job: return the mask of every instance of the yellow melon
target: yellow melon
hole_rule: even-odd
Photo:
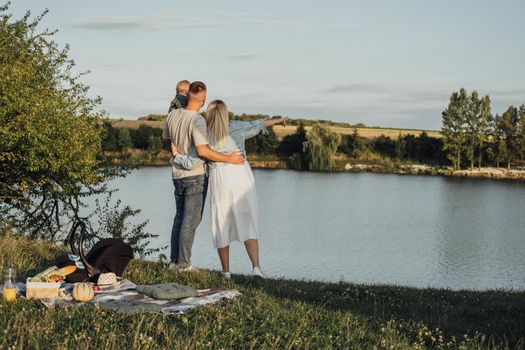
[[[91,283],[82,282],[80,283],[76,283],[74,286],[72,294],[73,299],[80,302],[86,302],[90,301],[94,298],[94,294],[93,289]]]

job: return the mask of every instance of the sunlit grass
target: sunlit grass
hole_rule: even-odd
[[[418,136],[423,132],[422,130],[410,129],[374,128],[356,128],[356,129],[359,136],[372,139],[384,135],[396,141],[400,133],[403,136],[408,134]],[[275,126],[273,129],[279,139],[281,139],[285,136],[295,133],[297,127],[290,125],[285,127]],[[342,135],[352,135],[354,132],[354,128],[334,126],[328,126],[328,128]],[[427,136],[441,138],[441,132],[430,130],[425,132],[429,135]],[[309,125],[305,127],[307,132],[312,129]]]
[[[168,269],[166,264],[133,260],[124,276],[138,283],[151,283],[176,282],[202,288],[221,286],[243,290],[243,297],[225,303],[202,307],[181,316],[149,314],[130,316],[83,306],[73,309],[47,309],[37,301],[19,300],[13,304],[0,303],[0,348],[35,348],[114,349],[131,348],[135,349],[256,348],[270,349],[307,348],[399,349],[408,348],[457,349],[523,348],[525,329],[525,294],[505,291],[479,292],[467,291],[457,292],[433,289],[420,289],[392,286],[370,286],[345,283],[328,283],[274,279],[261,280],[246,276],[234,276],[233,280],[224,280],[218,272],[178,273]],[[23,276],[48,266],[54,256],[63,250],[48,244],[10,237],[0,238],[0,267],[14,266]]]

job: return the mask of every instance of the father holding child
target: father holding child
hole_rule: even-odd
[[[244,164],[244,156],[239,152],[224,154],[213,151],[208,145],[206,120],[198,113],[204,105],[206,98],[206,87],[204,83],[197,81],[190,84],[187,80],[177,83],[177,95],[171,104],[169,113],[163,131],[162,138],[164,142],[176,144],[180,154],[198,156],[206,160],[236,164]],[[171,261],[170,268],[185,270],[195,270],[191,265],[191,251],[196,230],[201,221],[208,184],[204,161],[198,163],[193,169],[185,169],[171,162],[176,206],[176,213],[173,223],[171,237]],[[187,105],[184,106],[184,96],[187,100]],[[187,98],[185,95],[185,87],[187,87]]]

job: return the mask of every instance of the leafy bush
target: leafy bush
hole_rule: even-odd
[[[110,192],[106,197],[103,202],[96,200],[96,209],[92,215],[98,219],[98,227],[95,229],[91,228],[91,240],[112,237],[122,239],[131,245],[134,251],[142,258],[146,257],[158,252],[165,247],[149,248],[149,242],[159,236],[145,231],[148,221],[135,224],[129,222],[141,212],[140,210],[135,210],[128,206],[121,207],[121,199],[112,204],[112,197]]]

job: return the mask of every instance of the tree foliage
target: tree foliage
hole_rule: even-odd
[[[277,148],[279,144],[279,142],[273,128],[267,128],[268,133],[261,133],[253,138],[247,139],[245,143],[245,147],[246,151],[250,153],[254,153],[264,155],[270,155],[275,154]]]
[[[520,106],[519,111],[519,118],[518,139],[518,147],[520,158],[522,165],[522,169],[525,169],[525,104],[524,104]]]
[[[303,145],[303,150],[306,156],[308,166],[309,170],[324,171],[333,169],[334,165],[333,157],[341,141],[341,136],[335,132],[331,131],[328,127],[319,125],[314,125],[311,131],[306,137],[306,141]]]
[[[500,121],[499,126],[503,140],[506,153],[507,166],[509,170],[512,162],[515,160],[519,152],[519,123],[518,108],[511,106],[502,114]]]
[[[465,118],[469,105],[469,101],[466,90],[462,88],[459,93],[457,92],[452,93],[448,107],[442,114],[442,131],[444,143],[444,150],[446,151],[448,159],[452,162],[454,170],[459,170],[461,166],[462,155],[464,151],[465,143]]]
[[[88,87],[80,81],[83,74],[74,74],[75,65],[68,55],[68,46],[61,50],[52,39],[54,32],[47,31],[39,32],[38,26],[46,12],[32,20],[29,11],[21,19],[13,19],[6,4],[0,8],[0,103],[0,225],[9,227],[13,232],[52,240],[57,239],[66,232],[67,224],[72,220],[88,221],[87,217],[80,217],[80,210],[85,207],[84,198],[91,195],[108,193],[106,186],[107,180],[127,173],[123,168],[107,167],[99,157],[102,139],[105,131],[95,110],[101,99],[88,97]],[[125,131],[117,131],[115,138],[118,147],[129,147],[130,138]],[[141,237],[143,226],[137,230],[123,234],[128,238]],[[134,212],[126,211],[122,217],[134,216]]]
[[[519,161],[523,164],[525,156],[525,138],[524,134],[525,124],[525,104],[519,107],[509,106],[503,114],[492,117],[491,102],[489,95],[479,98],[477,91],[473,91],[471,95],[467,95],[466,90],[462,88],[459,93],[453,92],[448,107],[442,114],[443,149],[447,154],[448,159],[452,162],[454,170],[460,170],[464,158],[469,162],[470,169],[474,168],[476,159],[480,169],[484,160],[499,167],[502,162],[506,162],[508,170]]]
[[[48,31],[37,33],[37,27],[45,13],[31,21],[29,12],[19,20],[13,20],[6,5],[0,8],[0,112],[0,204],[4,219],[9,218],[14,226],[22,225],[34,236],[54,237],[61,227],[59,218],[76,206],[71,197],[85,195],[86,191],[97,191],[96,187],[103,185],[106,176],[97,157],[100,147],[102,132],[93,109],[100,99],[87,97],[88,87],[79,81],[81,75],[73,73],[74,63],[68,56],[68,48],[60,49],[51,39],[53,33]]]
[[[35,30],[43,15],[31,21],[28,12],[22,19],[12,21],[5,5],[1,9],[0,27],[0,117],[0,200],[20,200],[28,204],[32,196],[39,196],[48,190],[67,191],[77,187],[78,183],[92,185],[99,181],[97,154],[100,150],[101,130],[98,126],[96,117],[92,115],[93,108],[98,101],[87,97],[88,87],[79,82],[79,76],[72,73],[74,62],[67,58],[67,47],[61,51],[54,42],[49,39],[53,33],[46,31],[38,34]]]

